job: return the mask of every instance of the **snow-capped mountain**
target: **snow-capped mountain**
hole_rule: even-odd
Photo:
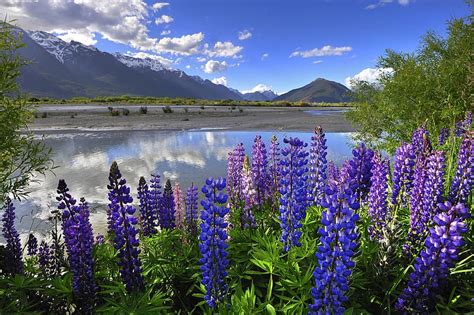
[[[245,100],[256,101],[268,101],[272,100],[278,96],[275,92],[273,92],[270,88],[263,84],[259,84],[250,90],[244,91],[239,92]]]
[[[217,85],[208,80],[197,77],[188,76],[184,71],[172,68],[163,64],[158,59],[148,58],[139,58],[123,54],[112,54],[101,51],[94,47],[84,45],[75,41],[67,42],[50,33],[39,31],[32,31],[28,32],[18,29],[23,35],[23,41],[27,46],[19,50],[22,56],[31,63],[22,68],[22,74],[18,81],[23,91],[33,96],[63,98],[82,96],[88,97],[118,95],[131,95],[169,97],[183,97],[207,99],[243,99],[240,95],[221,85]]]

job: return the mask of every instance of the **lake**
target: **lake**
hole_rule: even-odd
[[[46,138],[46,144],[54,149],[53,159],[58,168],[45,176],[40,184],[32,184],[28,200],[17,206],[18,228],[20,233],[24,234],[33,229],[38,236],[51,228],[48,218],[57,205],[55,198],[58,179],[65,179],[73,196],[77,199],[84,196],[92,207],[91,219],[95,232],[104,232],[106,227],[106,215],[108,172],[112,161],[117,161],[123,176],[131,187],[132,194],[135,200],[137,184],[140,176],[144,176],[148,179],[150,174],[155,172],[162,176],[162,182],[167,178],[179,182],[184,190],[193,182],[200,187],[208,176],[226,176],[227,153],[240,141],[244,144],[247,154],[251,154],[251,147],[256,134],[261,135],[268,149],[272,134],[277,136],[282,147],[284,136],[299,137],[309,143],[312,133],[284,132],[232,131],[207,129],[188,131],[120,131],[50,134]],[[327,133],[328,160],[332,160],[338,164],[351,156],[351,133]]]

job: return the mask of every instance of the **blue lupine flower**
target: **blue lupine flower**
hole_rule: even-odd
[[[125,285],[128,292],[138,291],[143,289],[144,285],[141,273],[141,262],[139,258],[140,249],[139,248],[139,241],[137,237],[138,232],[135,227],[139,221],[133,216],[136,210],[131,204],[133,200],[130,194],[130,188],[126,186],[126,180],[122,178],[117,163],[114,161],[111,166],[109,177],[109,209],[111,209],[112,229],[114,237],[114,246],[118,253],[118,263],[122,280]]]
[[[256,196],[257,205],[261,206],[269,195],[268,188],[270,180],[267,168],[268,161],[267,160],[267,153],[264,142],[262,141],[261,136],[256,136],[252,148],[252,155],[251,170],[252,178],[257,193]]]
[[[227,177],[227,191],[229,196],[230,202],[230,207],[236,206],[240,203],[241,199],[242,183],[242,174],[243,166],[245,155],[245,150],[242,143],[240,143],[228,154]]]
[[[350,183],[350,188],[353,190],[357,197],[358,202],[366,201],[371,185],[372,170],[374,151],[366,147],[362,142],[357,148],[352,151],[353,155],[353,159],[349,160],[349,165],[347,170]]]
[[[465,133],[464,133],[462,142],[459,151],[457,163],[457,167],[454,179],[452,181],[451,187],[448,198],[453,203],[462,203],[466,204],[470,194],[471,194],[474,184],[474,131],[470,131]]]
[[[457,122],[455,128],[455,133],[457,137],[461,137],[464,133],[470,129],[472,124],[472,111],[471,113],[470,111],[465,113],[465,117],[464,120]]]
[[[340,180],[340,171],[333,161],[329,161],[328,163],[327,170],[327,185],[336,185]]]
[[[443,286],[449,274],[449,269],[453,267],[458,259],[460,248],[464,243],[462,236],[467,230],[467,228],[465,220],[470,217],[467,208],[462,204],[452,205],[449,201],[439,205],[440,212],[434,217],[434,226],[430,228],[430,234],[425,241],[425,247],[416,260],[414,266],[414,270],[409,276],[408,284],[398,299],[395,307],[400,311],[407,313],[427,314],[433,311],[436,302],[435,296],[442,293]]]
[[[203,208],[201,215],[201,220],[200,249],[202,256],[200,260],[202,275],[202,282],[206,289],[206,294],[205,298],[207,303],[211,308],[215,308],[218,304],[223,301],[228,289],[228,285],[224,282],[227,275],[226,269],[229,263],[227,258],[228,254],[226,250],[228,246],[226,243],[228,237],[226,232],[227,224],[224,217],[230,211],[225,205],[229,196],[222,192],[226,186],[226,182],[225,178],[214,179],[211,177],[206,180],[206,183],[202,190],[206,198],[200,201]]]
[[[152,210],[152,205],[150,201],[150,194],[148,186],[144,177],[140,177],[138,186],[137,191],[139,202],[140,221],[143,233],[144,236],[148,236],[152,235],[156,233],[156,212]]]
[[[409,144],[404,143],[398,148],[397,148],[394,160],[393,182],[391,203],[394,205],[399,203],[404,206],[405,206],[407,202],[408,196],[413,186],[415,159],[415,153],[412,144],[408,143]]]
[[[29,256],[33,256],[37,255],[38,251],[38,242],[37,238],[34,235],[30,233],[28,238],[27,245],[27,253]]]
[[[281,195],[280,200],[280,213],[279,218],[282,231],[281,241],[282,241],[284,250],[287,251],[293,246],[301,246],[299,240],[302,233],[300,230],[302,226],[302,221],[306,215],[306,209],[308,204],[307,197],[306,183],[308,178],[307,172],[308,154],[304,148],[308,145],[297,138],[285,138],[283,142],[289,145],[282,150],[281,171],[282,176],[280,190]]]
[[[325,199],[321,205],[326,209],[322,214],[321,222],[323,226],[318,231],[320,238],[321,244],[318,248],[316,255],[318,264],[314,271],[315,285],[311,292],[315,302],[309,306],[310,310],[309,314],[343,314],[345,310],[344,304],[348,299],[345,294],[349,289],[349,281],[355,264],[353,257],[358,246],[357,242],[358,234],[356,226],[359,216],[355,211],[360,207],[357,201],[357,195],[352,191],[347,183],[343,183],[336,185],[332,185],[327,188]]]
[[[52,251],[49,245],[43,240],[40,244],[38,251],[38,265],[42,276],[46,278],[50,277],[53,273],[53,264],[54,264],[53,260]]]
[[[439,133],[438,142],[439,145],[444,145],[449,136],[449,129],[447,128],[442,128]]]
[[[326,183],[326,173],[327,161],[326,157],[327,153],[327,149],[325,135],[321,127],[319,126],[315,128],[315,129],[311,144],[309,158],[309,178],[308,189],[309,199],[310,205],[314,205],[319,206],[323,200],[325,187]]]
[[[368,231],[372,239],[380,239],[383,235],[384,229],[386,225],[388,207],[387,203],[388,187],[388,179],[389,167],[388,160],[382,158],[378,152],[373,158],[372,181],[372,185],[368,196],[369,204],[368,213],[371,220],[371,224],[368,229]]]
[[[19,235],[15,227],[15,208],[10,198],[8,196],[5,201],[5,205],[2,220],[3,226],[2,230],[4,239],[5,239],[6,243],[4,258],[4,272],[9,275],[22,274],[24,270],[23,267],[22,250]]]
[[[158,213],[160,227],[163,229],[175,229],[175,207],[174,198],[173,194],[172,187],[170,180],[168,179],[166,183],[163,191],[163,195],[161,199],[159,212]]]
[[[415,155],[417,157],[421,154],[431,151],[432,147],[431,148],[431,143],[429,139],[429,134],[428,130],[424,127],[423,126],[416,129],[413,133],[411,143],[412,144]]]
[[[185,215],[186,225],[190,234],[194,236],[197,235],[197,231],[198,209],[198,189],[193,182],[186,192],[186,196],[185,203],[186,211]]]

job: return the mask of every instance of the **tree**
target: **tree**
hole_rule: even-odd
[[[35,139],[33,134],[27,131],[27,125],[33,117],[33,110],[21,95],[17,83],[17,79],[20,74],[20,68],[26,63],[19,55],[17,50],[24,46],[21,41],[21,32],[10,24],[3,21],[0,24],[0,205],[4,204],[5,197],[9,194],[13,197],[18,199],[26,196],[28,184],[34,179],[36,174],[43,174],[54,166],[50,156],[50,150],[45,145],[43,141]]]
[[[383,69],[391,69],[382,74],[378,82],[374,84],[366,82],[355,82],[354,92],[356,109],[348,113],[349,118],[357,124],[360,128],[359,138],[390,151],[401,141],[409,141],[413,130],[424,123],[431,133],[436,135],[442,127],[454,127],[455,122],[462,119],[466,111],[473,109],[474,99],[474,69],[472,48],[474,47],[473,15],[465,19],[454,19],[448,23],[448,38],[443,38],[430,31],[422,38],[419,49],[414,53],[401,53],[389,50],[379,59],[377,67]]]

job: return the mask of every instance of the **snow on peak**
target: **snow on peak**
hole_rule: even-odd
[[[254,93],[258,92],[268,96],[268,95],[272,95],[275,96],[276,94],[271,89],[271,88],[264,84],[257,84],[256,86],[249,90],[242,90],[241,93],[243,94]]]
[[[143,57],[142,58],[125,54],[115,53],[114,55],[116,59],[128,67],[133,68],[148,68],[154,71],[161,71],[169,68],[165,66],[157,58],[153,58],[149,56]]]

